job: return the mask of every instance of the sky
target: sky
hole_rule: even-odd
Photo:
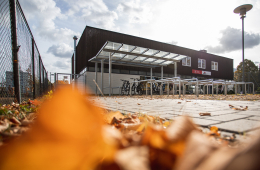
[[[90,26],[145,38],[161,42],[164,42],[196,50],[206,49],[208,53],[214,54],[233,59],[235,69],[242,60],[242,21],[239,14],[232,13],[236,7],[245,4],[252,4],[253,8],[248,12],[244,21],[245,39],[245,59],[249,59],[259,66],[260,58],[260,0],[173,0],[72,0],[19,0],[32,32],[39,50],[41,54],[44,65],[48,72],[71,73],[71,57],[73,53],[74,44],[73,39],[74,34],[80,38],[86,26]]]

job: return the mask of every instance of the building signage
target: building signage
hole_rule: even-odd
[[[197,70],[192,69],[192,73],[195,74],[207,75],[211,76],[211,72],[207,71]]]

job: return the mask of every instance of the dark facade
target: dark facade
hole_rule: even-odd
[[[94,68],[94,63],[87,61],[96,55],[105,43],[106,41],[110,41],[120,43],[154,49],[183,55],[191,57],[191,66],[182,66],[182,62],[178,62],[177,70],[177,74],[187,78],[190,77],[198,77],[211,78],[233,80],[233,59],[231,59],[215,55],[200,51],[198,51],[165,43],[155,41],[147,39],[119,33],[86,26],[86,27],[80,39],[76,48],[76,52],[77,56],[76,61],[76,72],[77,74],[87,67],[90,68]],[[117,65],[113,65],[112,68],[115,70],[130,70],[133,72],[148,72],[151,70],[148,68],[134,67]],[[174,65],[172,64],[164,67],[164,74],[174,75]],[[211,76],[206,75],[194,74],[192,73],[192,69],[197,70],[207,71],[211,72]],[[206,69],[202,69],[198,68],[198,59],[206,59]],[[218,71],[211,70],[211,61],[218,62]],[[155,75],[160,73],[161,68],[156,68],[152,70]],[[108,68],[108,65],[104,64],[105,69]]]

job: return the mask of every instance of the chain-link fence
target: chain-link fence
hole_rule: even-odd
[[[0,104],[9,103],[16,101],[21,102],[26,100],[35,98],[40,96],[45,93],[48,89],[48,76],[43,64],[41,58],[39,51],[34,41],[34,39],[29,26],[26,19],[18,0],[0,0],[0,68]]]

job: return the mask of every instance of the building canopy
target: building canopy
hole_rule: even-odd
[[[89,61],[93,62],[97,62],[100,63],[102,59],[104,63],[109,63],[109,55],[111,55],[112,64],[119,65],[123,65],[141,67],[147,67],[152,68],[157,67],[166,66],[175,62],[178,62],[187,57],[187,56],[182,55],[174,53],[147,48],[119,43],[108,41],[107,41],[97,54],[97,55],[89,60]]]

